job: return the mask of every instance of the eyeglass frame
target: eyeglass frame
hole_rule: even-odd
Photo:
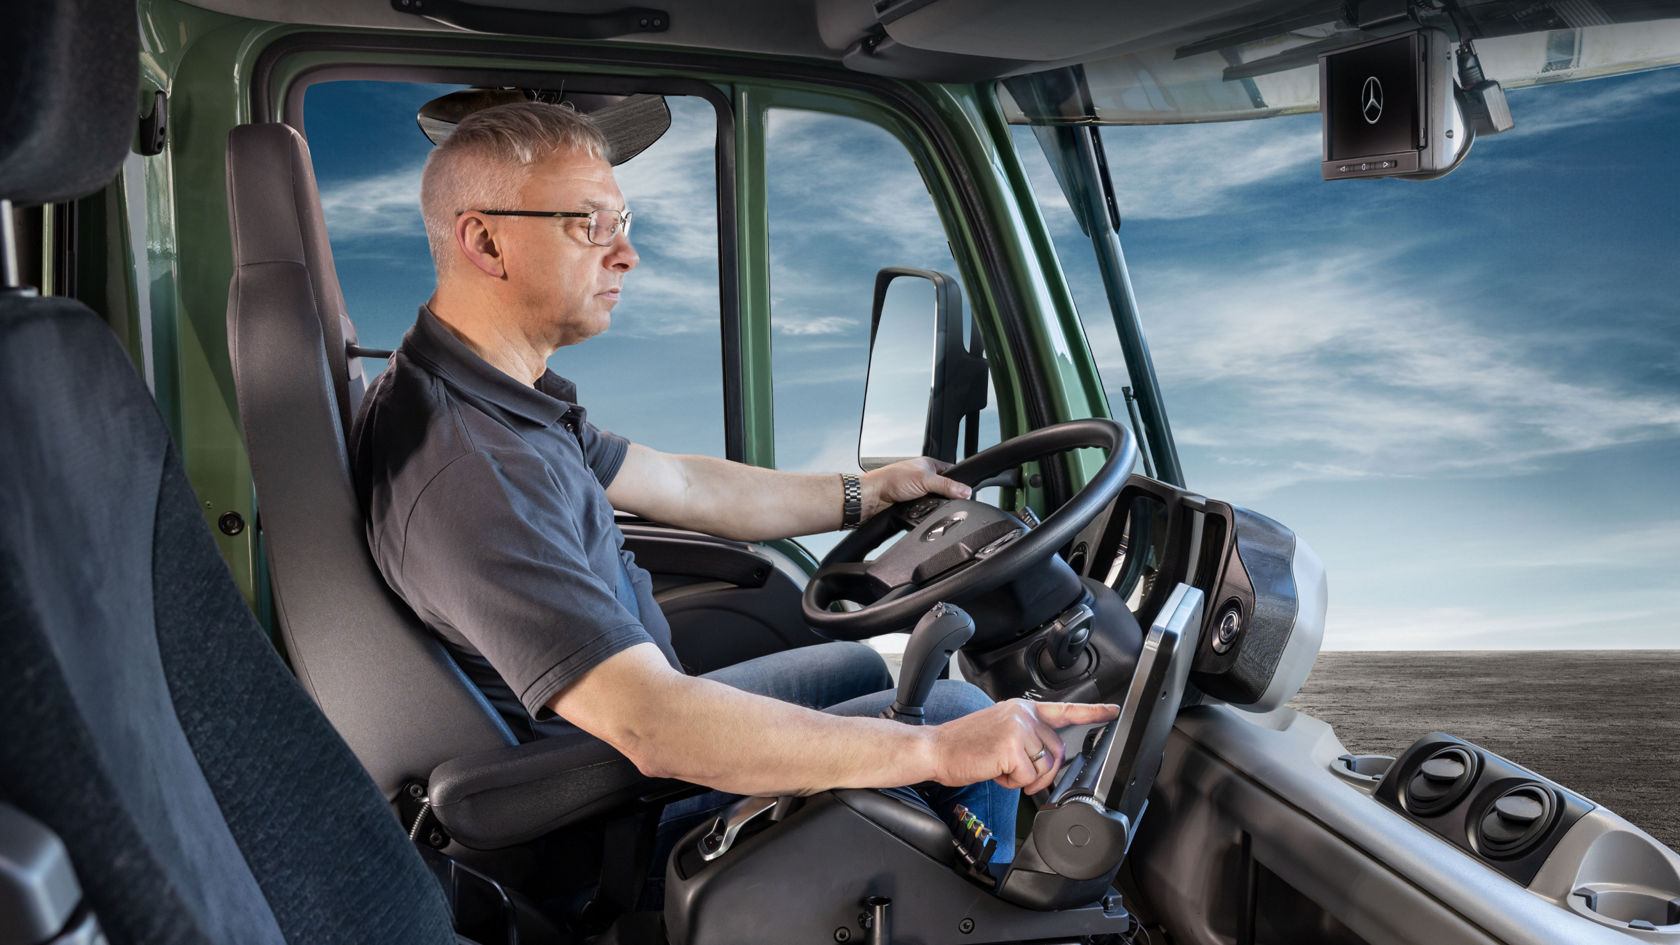
[[[591,211],[561,211],[497,210],[477,209],[457,211],[457,216],[470,212],[494,216],[510,216],[556,218],[590,218],[589,232],[594,230],[595,224],[593,218],[596,213],[613,213],[619,217],[619,223],[608,242],[600,243],[586,233],[586,237],[593,246],[611,247],[621,236],[627,238],[631,227],[632,211],[606,208],[599,208]]]

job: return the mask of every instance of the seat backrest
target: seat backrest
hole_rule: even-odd
[[[219,554],[152,398],[110,330],[92,311],[70,299],[33,297],[33,291],[0,284],[0,799],[59,837],[108,941],[160,943],[454,943],[443,894],[361,767],[287,671],[249,611]],[[0,214],[11,215],[10,200],[27,204],[68,199],[110,183],[124,158],[133,128],[139,42],[133,0],[66,0],[8,10],[8,30],[0,34]],[[0,227],[0,254],[10,260],[17,249]],[[0,890],[11,895],[20,876],[6,874]]]
[[[362,768],[287,671],[248,609],[212,539],[157,409],[111,332],[91,311],[71,300],[0,298],[0,456],[0,680],[0,798],[44,823],[62,839],[98,919],[112,941],[203,943],[454,943],[442,892]]]
[[[294,129],[282,123],[236,127],[229,136],[227,170],[234,271],[229,293],[228,332],[239,409],[257,492],[259,515],[277,617],[294,672],[389,798],[409,779],[425,780],[437,764],[460,755],[516,744],[513,734],[440,643],[389,589],[368,552],[363,515],[351,481],[346,448],[346,412],[358,397],[361,371],[346,368],[346,345],[356,339],[340,294],[306,143]]]

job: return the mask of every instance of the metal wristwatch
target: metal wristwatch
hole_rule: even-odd
[[[854,474],[840,473],[843,486],[843,510],[842,529],[855,529],[862,521],[862,500],[861,477]]]

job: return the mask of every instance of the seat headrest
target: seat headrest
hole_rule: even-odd
[[[138,117],[138,44],[137,10],[133,0],[55,0],[51,2],[7,4],[6,28],[0,31],[0,198],[23,204],[58,202],[96,192],[114,179],[127,155]]]

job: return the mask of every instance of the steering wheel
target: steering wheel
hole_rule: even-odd
[[[804,620],[819,634],[835,640],[859,640],[908,628],[936,603],[967,600],[1007,584],[1066,544],[1120,493],[1139,455],[1132,434],[1114,420],[1086,419],[1041,427],[982,451],[947,470],[943,475],[971,486],[1031,460],[1071,449],[1094,447],[1110,451],[1107,460],[1080,492],[1031,530],[1012,514],[982,502],[928,495],[884,509],[842,540],[823,560],[805,588],[801,603]],[[900,531],[907,533],[871,562],[864,556]],[[831,603],[844,599],[862,605],[858,610],[830,610]]]

